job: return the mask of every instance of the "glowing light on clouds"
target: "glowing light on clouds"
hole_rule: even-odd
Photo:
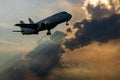
[[[108,17],[113,14],[120,14],[120,1],[118,0],[85,0],[84,7],[83,8],[86,12],[87,18],[89,19],[94,16],[91,15],[95,14],[94,15],[96,14],[97,16],[98,13],[104,15],[99,18]],[[97,9],[97,12],[95,12],[96,10],[94,9]]]

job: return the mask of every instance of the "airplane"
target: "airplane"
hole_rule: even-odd
[[[47,35],[51,35],[51,34],[50,30],[54,28],[59,24],[64,23],[62,22],[66,22],[66,25],[69,25],[68,21],[72,18],[72,15],[67,12],[63,11],[63,12],[58,13],[44,19],[35,23],[36,22],[32,22],[34,21],[30,18],[28,18],[28,19],[30,23],[31,24],[26,24],[22,21],[20,21],[20,24],[15,24],[15,26],[18,26],[22,29],[19,31],[17,30],[11,32],[20,32],[24,35],[35,35],[39,34],[39,31],[42,31],[47,30],[47,34],[46,32]]]

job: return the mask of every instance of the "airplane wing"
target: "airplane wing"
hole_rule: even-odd
[[[15,26],[20,26],[22,28],[26,28],[37,29],[38,28],[38,24],[15,24]]]

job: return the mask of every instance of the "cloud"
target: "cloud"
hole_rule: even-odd
[[[109,41],[106,43],[102,44],[98,42],[93,42],[86,46],[75,49],[73,50],[75,51],[71,51],[67,49],[65,49],[65,53],[62,55],[61,60],[61,65],[65,67],[66,68],[55,70],[55,72],[53,72],[53,75],[59,75],[55,77],[56,80],[60,78],[61,79],[71,80],[71,78],[76,80],[80,80],[80,79],[84,80],[88,80],[101,79],[101,78],[107,80],[111,80],[118,79],[118,80],[120,79],[119,75],[120,71],[119,67],[120,67],[119,63],[120,58],[119,53],[120,49],[119,44],[120,46],[120,39],[118,40],[113,40]]]
[[[103,18],[108,17],[115,14],[120,14],[120,1],[116,0],[96,0],[92,1],[90,0],[86,0],[84,4],[84,7],[82,8],[84,8],[86,12],[87,18],[98,19],[99,19]]]
[[[5,71],[0,75],[0,79],[9,80],[17,80],[17,77],[20,76],[19,80],[28,79],[26,78],[31,77],[27,73],[37,75],[34,77],[38,77],[39,79],[43,78],[42,80],[46,79],[48,77],[46,77],[50,72],[53,68],[57,68],[61,67],[60,64],[59,59],[60,61],[61,56],[64,51],[62,47],[61,46],[62,41],[63,39],[66,35],[62,32],[56,31],[58,32],[56,32],[51,36],[51,40],[47,41],[48,40],[44,41],[43,41],[39,43],[38,41],[38,46],[33,50],[26,55],[23,55],[25,59],[25,62],[24,60],[20,60],[16,61],[16,63]]]
[[[77,37],[66,41],[65,43],[66,47],[72,49],[79,48],[80,46],[84,46],[89,44],[93,41],[104,42],[106,42],[110,40],[119,39],[120,37],[120,26],[119,28],[120,24],[120,16],[119,14],[117,15],[113,15],[107,18],[101,19],[100,20],[94,19],[90,21],[86,20],[84,20],[81,22],[76,23],[76,24],[73,26],[79,30],[75,33],[75,37]],[[83,26],[85,27],[82,27]]]
[[[120,73],[119,64],[120,54],[119,56],[120,49],[119,44],[120,46],[120,14],[116,13],[112,13],[108,11],[107,13],[108,16],[106,18],[106,14],[102,13],[96,16],[92,15],[96,13],[97,9],[104,12],[107,8],[107,10],[109,9],[106,6],[106,2],[99,2],[99,0],[95,0],[95,4],[91,4],[90,1],[86,6],[86,10],[88,10],[88,14],[90,14],[91,15],[90,20],[86,19],[82,19],[84,20],[75,23],[74,27],[69,27],[65,32],[55,32],[50,38],[50,40],[42,40],[38,41],[38,43],[37,47],[25,55],[23,60],[19,59],[16,63],[9,68],[0,75],[0,79],[7,80],[18,80],[18,74],[20,78],[20,80],[26,80],[55,80],[93,80],[100,79],[111,80],[120,79],[119,75]],[[58,5],[59,7],[64,8],[66,4],[67,8],[64,9],[66,9],[77,15],[77,17],[73,19],[75,20],[75,21],[79,19],[79,7],[81,11],[80,6],[75,6],[77,7],[72,8],[75,3],[71,2],[71,1],[67,3],[68,2],[64,0],[65,3]],[[103,9],[99,8],[99,6],[103,7]],[[89,10],[87,6],[91,7],[90,8]],[[88,0],[85,1],[86,4]],[[75,12],[78,11],[78,13]],[[71,8],[73,9],[68,9]]]
[[[113,1],[109,0],[111,1],[105,0],[106,1],[100,0],[95,0],[95,2],[89,1],[91,0],[86,0],[83,7],[84,7],[84,8],[87,13],[86,15],[90,17],[91,19],[92,20],[84,19],[81,21],[74,24],[74,28],[76,28],[72,30],[75,31],[73,30],[78,29],[75,33],[75,38],[70,39],[66,40],[65,44],[66,46],[66,48],[68,48],[72,50],[76,48],[90,44],[92,41],[105,42],[106,42],[113,39],[119,39],[120,33],[120,16],[119,11],[118,7],[119,9],[119,3],[120,5],[119,1],[115,0]],[[113,6],[111,5],[114,4]],[[69,34],[68,36],[70,36]],[[115,7],[117,8],[114,8]]]
[[[64,71],[58,70],[58,75],[60,76],[56,76],[56,80],[60,78],[61,79],[66,79],[70,80],[71,78],[77,80],[81,80],[79,79],[86,80],[102,79],[109,80],[120,79],[119,74],[120,73],[119,66],[119,58],[120,32],[120,14],[118,13],[119,11],[118,9],[114,9],[112,13],[112,9],[108,9],[108,7],[106,3],[102,2],[103,0],[95,0],[96,2],[94,3],[93,1],[89,2],[91,0],[86,0],[85,4],[88,3],[85,7],[88,14],[86,16],[90,18],[88,21],[88,19],[84,19],[81,21],[74,24],[74,28],[70,28],[70,31],[67,32],[69,33],[66,38],[66,42],[64,44],[64,48],[65,52],[62,56],[61,58],[61,62],[64,67],[66,67],[66,68],[62,70]],[[114,6],[110,7],[112,8],[115,6],[119,6],[119,0],[117,3],[117,0],[112,1],[108,2],[109,3],[113,2]],[[67,38],[72,35],[74,35],[75,36],[71,38]],[[59,73],[60,71],[64,73]],[[108,1],[109,0],[104,0],[104,1]],[[54,74],[55,75],[56,71]],[[68,76],[63,76],[66,75]]]
[[[61,46],[61,43],[62,39],[67,35],[63,34],[65,33],[59,32],[58,31],[54,33],[51,37],[51,41],[46,42],[48,41],[46,41],[42,44],[44,45],[40,44],[40,46],[39,44],[37,48],[34,48],[36,49],[32,51],[26,56],[32,60],[29,62],[29,64],[31,66],[29,66],[32,72],[34,72],[37,76],[42,77],[46,76],[52,68],[59,66],[60,66],[60,65],[59,61],[62,54],[60,53],[64,52]],[[41,48],[41,45],[44,47]]]

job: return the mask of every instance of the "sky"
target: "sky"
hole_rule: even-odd
[[[73,5],[78,2],[82,2],[83,1],[75,0],[74,2],[71,0],[54,0],[10,0],[12,1],[4,0],[0,0],[0,11],[1,9],[0,16],[0,44],[3,44],[1,45],[0,46],[0,52],[4,53],[3,52],[5,51],[6,53],[6,50],[4,48],[8,48],[8,46],[11,51],[13,51],[15,47],[16,47],[20,48],[17,50],[21,51],[22,50],[18,50],[22,47],[20,46],[25,47],[25,49],[29,48],[29,47],[32,43],[34,47],[35,44],[37,40],[38,41],[41,37],[45,36],[46,33],[44,32],[39,32],[41,33],[37,36],[24,36],[19,33],[13,33],[10,31],[15,30],[20,30],[19,28],[14,26],[14,24],[19,23],[20,20],[22,20],[27,23],[28,23],[28,19],[29,17],[31,18],[36,22],[49,16],[62,11],[68,11],[70,13],[74,12],[72,10],[77,7],[74,7],[72,8]],[[57,30],[61,30],[65,28],[65,25],[63,24],[61,25],[59,25],[56,29],[52,30],[53,32]],[[79,13],[81,12],[77,12],[77,10],[76,9],[76,12]],[[76,19],[76,16],[75,17]]]
[[[37,22],[38,21],[54,14],[62,11],[66,11],[72,14],[76,14],[74,13],[81,14],[79,13],[82,13],[75,9],[79,6],[81,5],[77,4],[79,2],[80,4],[84,1],[80,0],[46,0],[9,0],[0,0],[0,34],[0,66],[4,66],[2,65],[11,59],[13,59],[15,56],[20,55],[31,50],[36,47],[38,41],[43,38],[45,39],[49,39],[50,38],[46,36],[46,32],[40,32],[39,35],[37,35],[23,36],[22,34],[18,33],[12,33],[12,30],[20,30],[19,28],[14,26],[14,24],[19,23],[20,20],[22,20],[26,23],[28,23],[28,18],[32,18],[33,20],[33,21]],[[60,24],[62,25],[56,26],[58,27],[51,31],[53,33],[58,30],[59,31],[60,31],[66,28],[65,24]],[[73,21],[76,18],[82,19],[84,17],[80,15],[79,16],[73,16]],[[5,56],[8,55],[10,56]],[[74,6],[75,5],[77,6]],[[72,26],[72,23],[71,24]]]
[[[18,80],[18,78],[21,80],[72,80],[70,79],[77,80],[120,80],[120,53],[119,55],[120,49],[120,0],[11,0],[9,3],[8,0],[0,0],[0,29],[0,80]],[[46,17],[61,11],[66,11],[72,14],[73,17],[70,22],[70,26],[66,26],[64,23],[59,25],[54,29],[53,28],[51,37],[46,36],[46,32],[41,32],[37,35],[24,36],[19,33],[12,33],[12,30],[18,30],[19,28],[12,25],[17,24],[21,20],[25,21],[27,24],[29,16],[36,22]]]

